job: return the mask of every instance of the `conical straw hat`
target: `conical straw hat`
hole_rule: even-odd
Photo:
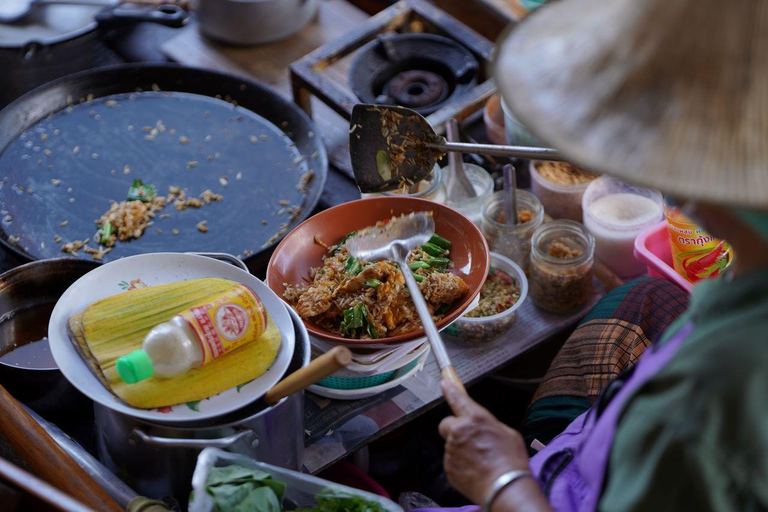
[[[543,7],[527,18],[500,44],[495,73],[503,95],[516,117],[538,136],[581,165],[686,198],[764,209],[768,207],[768,0],[562,0]]]

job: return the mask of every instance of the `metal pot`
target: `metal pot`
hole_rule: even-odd
[[[254,411],[249,408],[236,412],[209,426],[181,427],[145,422],[95,403],[97,439],[97,456],[106,467],[117,474],[139,494],[154,498],[172,497],[185,505],[191,488],[191,480],[199,453],[204,448],[215,447],[242,454],[270,464],[297,470],[301,468],[304,446],[304,395],[299,393],[288,397],[266,409]],[[287,374],[309,364],[310,359],[310,346],[308,334],[299,317],[289,308],[296,332],[296,347]]]
[[[28,263],[0,275],[0,334],[0,352],[19,341],[31,331],[44,335],[53,305],[69,286],[81,277],[99,265],[93,261],[69,259],[51,259]],[[53,363],[47,368],[25,368],[0,362],[0,382],[15,398],[43,416],[64,412],[71,414],[90,409],[91,401],[75,389]]]
[[[300,30],[315,16],[318,8],[318,0],[197,0],[196,14],[201,32],[212,39],[231,44],[242,45],[257,45],[281,40]]]
[[[182,26],[187,20],[187,13],[173,5],[145,8],[123,5],[113,5],[113,0],[105,0],[105,7],[82,5],[49,5],[42,7],[21,24],[0,24],[0,69],[4,70],[0,82],[0,106],[4,106],[22,94],[46,82],[79,71],[116,63],[114,56],[102,41],[107,31],[132,25],[142,21],[149,21],[173,27]]]

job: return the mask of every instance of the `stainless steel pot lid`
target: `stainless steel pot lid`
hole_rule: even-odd
[[[13,24],[0,24],[0,48],[22,48],[31,43],[37,43],[46,45],[53,44],[80,36],[93,30],[98,26],[94,18],[100,10],[109,5],[109,0],[105,0],[105,6],[71,5],[40,5],[27,17],[23,21]],[[18,11],[28,4],[30,0],[0,0],[0,13],[9,15]]]

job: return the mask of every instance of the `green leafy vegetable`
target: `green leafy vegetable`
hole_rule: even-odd
[[[157,193],[155,185],[144,184],[141,179],[135,179],[132,183],[126,199],[130,201],[139,200],[143,202],[148,202],[154,199]]]
[[[417,274],[413,274],[414,277],[417,282],[423,282],[425,278],[422,276]]]
[[[424,252],[432,256],[437,257],[441,257],[446,252],[443,248],[434,244],[428,242],[421,247]]]
[[[99,230],[100,236],[99,242],[102,244],[106,244],[114,232],[114,228],[111,222],[107,221],[103,226],[101,226]]]
[[[446,265],[450,263],[450,259],[446,258],[425,257],[421,260],[427,263],[431,266]]]
[[[410,262],[409,267],[411,270],[415,270],[429,268],[430,264],[424,261],[415,261],[411,263]]]
[[[364,304],[360,301],[357,305],[342,312],[343,319],[340,326],[343,334],[353,336],[359,333],[359,330],[363,330],[368,333],[371,338],[378,338],[378,334],[375,328],[368,320],[368,313]]]
[[[443,248],[444,249],[448,249],[452,245],[450,241],[434,233],[428,242],[430,243]]]
[[[379,150],[376,155],[377,172],[384,181],[389,181],[392,177],[390,166],[390,158],[388,152],[384,150]]]
[[[345,263],[345,267],[348,274],[353,275],[357,275],[362,269],[362,265],[359,260],[352,256],[350,256]]]
[[[217,511],[224,512],[244,512],[249,511],[280,512],[282,499],[285,492],[285,484],[274,480],[270,474],[258,470],[237,465],[211,468],[206,485],[206,490],[213,498]]]
[[[357,234],[357,232],[356,231],[352,231],[342,238],[340,242],[336,245],[333,247],[331,252],[335,253],[336,252],[343,246],[348,239]]]
[[[318,505],[311,509],[298,510],[294,512],[385,512],[385,509],[378,503],[366,500],[358,496],[351,495],[330,491],[325,491],[315,496]]]
[[[380,280],[373,278],[366,280],[365,285],[372,288],[376,288],[382,284]]]

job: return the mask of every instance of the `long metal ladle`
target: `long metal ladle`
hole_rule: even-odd
[[[362,193],[380,192],[401,188],[404,182],[416,183],[427,177],[439,155],[448,152],[461,152],[518,158],[561,161],[565,158],[554,149],[533,147],[449,142],[443,137],[438,135],[426,119],[415,111],[402,107],[365,104],[358,104],[353,109],[350,124],[350,146],[351,162],[357,184]],[[394,166],[391,161],[392,148],[398,146],[406,149],[404,162]],[[381,169],[389,157],[389,169]]]
[[[351,255],[363,261],[391,260],[399,265],[414,304],[444,379],[452,381],[460,389],[465,390],[447,353],[445,346],[428,309],[427,304],[407,263],[407,257],[411,251],[427,243],[434,233],[435,229],[434,219],[425,212],[417,212],[391,221],[383,226],[369,228],[346,240],[346,246]]]

